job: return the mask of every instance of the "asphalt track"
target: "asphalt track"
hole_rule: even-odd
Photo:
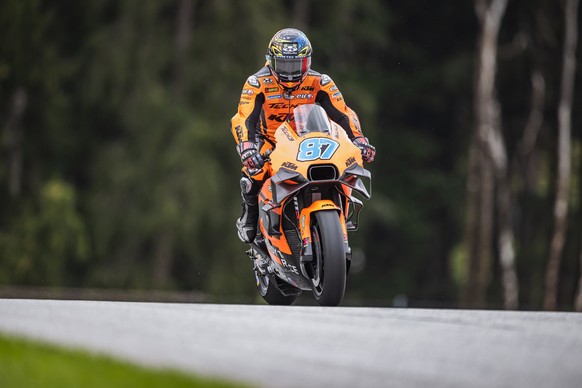
[[[209,375],[219,376],[265,387],[565,387],[582,388],[582,313],[564,313],[368,308],[279,307],[255,305],[178,304],[0,299],[0,331],[110,355],[151,367],[167,367]]]

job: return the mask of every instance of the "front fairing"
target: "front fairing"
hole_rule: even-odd
[[[274,203],[280,203],[286,198],[308,185],[325,181],[331,182],[336,181],[358,192],[366,199],[370,198],[371,194],[370,184],[371,178],[370,172],[364,168],[360,150],[351,141],[343,129],[338,125],[331,122],[329,131],[323,132],[312,131],[302,136],[297,134],[290,123],[286,122],[277,129],[275,136],[277,143],[276,149],[270,156],[273,175],[271,179],[271,189]],[[336,170],[335,175],[316,178],[309,174],[314,166],[333,166]],[[365,184],[361,178],[366,178]]]

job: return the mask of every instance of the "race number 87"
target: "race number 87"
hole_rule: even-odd
[[[329,160],[333,155],[339,146],[339,143],[333,140],[326,138],[310,138],[302,141],[299,147],[299,151],[297,156],[297,160],[302,162],[305,161],[311,161],[319,159],[325,160]]]

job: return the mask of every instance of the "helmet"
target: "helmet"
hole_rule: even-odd
[[[284,86],[291,87],[300,82],[304,79],[311,66],[311,59],[312,47],[306,35],[302,32],[293,28],[287,28],[277,32],[270,41],[266,58],[271,69],[276,75],[278,82]]]

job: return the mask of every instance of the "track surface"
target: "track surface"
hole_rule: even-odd
[[[167,367],[210,375],[215,375],[267,387],[572,387],[582,387],[582,314],[560,313],[368,308],[281,307],[250,305],[177,304],[0,299],[0,331],[90,350],[126,359],[148,366]]]

